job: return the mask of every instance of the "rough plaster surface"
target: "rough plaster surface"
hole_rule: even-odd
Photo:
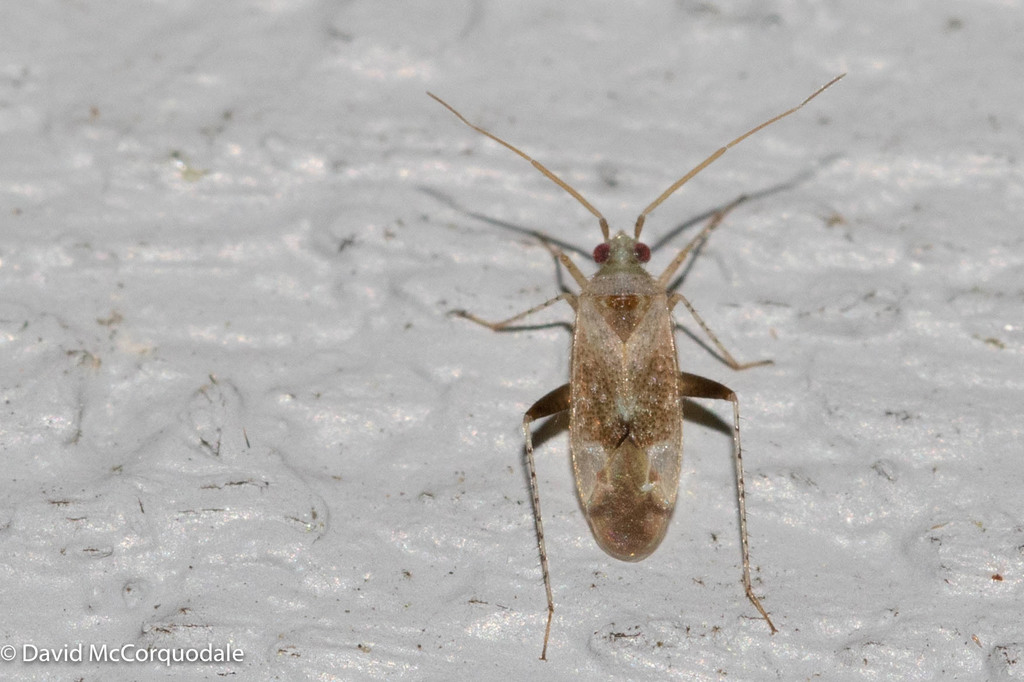
[[[1008,680],[1024,678],[1024,425],[1024,264],[1020,2],[541,3],[257,2],[82,3],[45,0],[8,6],[0,30],[0,458],[0,642],[17,660],[0,664],[5,680],[298,679]],[[541,231],[589,252],[599,237],[592,217],[521,160],[462,126],[422,93],[428,88],[545,162],[624,228],[655,195],[716,147],[845,70],[849,76],[811,106],[735,148],[651,216],[645,234],[652,243],[740,194],[767,191],[733,212],[687,275],[682,289],[739,359],[774,358],[775,365],[735,374],[680,331],[683,366],[736,388],[742,402],[750,532],[757,587],[781,632],[772,637],[743,596],[728,434],[709,413],[689,422],[679,505],[666,543],[642,564],[618,563],[596,548],[575,498],[564,430],[545,428],[538,463],[557,606],[548,663],[539,662],[544,602],[518,424],[527,405],[566,379],[569,337],[563,325],[501,336],[446,315],[454,307],[499,319],[557,294],[559,281],[547,250],[518,229]],[[235,647],[243,661],[211,664],[21,662],[26,647],[70,651],[80,644],[162,650]],[[662,269],[696,226],[657,247],[651,268]],[[571,319],[565,305],[543,313],[541,323]]]

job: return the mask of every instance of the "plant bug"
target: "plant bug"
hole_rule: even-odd
[[[575,310],[570,381],[537,400],[524,414],[523,427],[537,537],[547,602],[547,618],[541,660],[546,660],[554,607],[541,513],[530,423],[569,409],[570,448],[579,499],[597,544],[608,554],[623,561],[640,561],[654,552],[664,538],[675,505],[682,460],[682,422],[684,397],[730,401],[733,409],[733,447],[741,541],[744,590],[773,633],[778,631],[751,586],[738,400],[734,391],[716,381],[679,371],[671,310],[681,302],[734,371],[767,364],[772,361],[738,363],[683,295],[667,291],[672,278],[688,256],[698,248],[742,197],[718,212],[680,252],[656,280],[642,266],[650,259],[650,248],[639,240],[647,215],[735,144],[797,111],[843,77],[841,73],[796,106],[761,123],[714,152],[669,187],[638,215],[632,237],[621,231],[611,237],[606,218],[571,186],[524,152],[470,121],[439,97],[427,93],[468,126],[519,155],[574,198],[598,219],[603,240],[592,252],[599,269],[590,280],[562,251],[544,241],[580,287],[580,294],[564,293],[501,322],[490,322],[460,310],[456,313],[496,332],[563,299]]]

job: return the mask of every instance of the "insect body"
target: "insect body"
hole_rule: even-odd
[[[570,415],[570,444],[579,495],[598,544],[609,554],[621,560],[638,561],[652,553],[663,539],[676,498],[682,448],[681,395],[678,384],[678,366],[667,294],[640,265],[649,257],[648,249],[622,232],[598,249],[602,267],[577,296],[569,401]]]
[[[738,142],[799,109],[843,76],[829,82],[797,106],[762,123],[721,148],[672,185],[639,214],[632,237],[621,231],[611,236],[606,218],[573,188],[522,151],[472,123],[438,97],[429,94],[469,126],[531,162],[534,167],[573,196],[599,220],[603,238],[592,254],[600,270],[589,280],[563,252],[546,243],[580,287],[580,294],[565,293],[506,320],[492,323],[460,310],[462,316],[498,331],[563,299],[575,310],[570,382],[542,397],[524,414],[523,427],[548,614],[541,659],[545,659],[554,609],[530,428],[533,421],[568,409],[571,454],[579,498],[597,543],[610,555],[624,561],[640,561],[654,552],[664,538],[676,500],[682,459],[682,414],[684,398],[705,398],[731,401],[733,408],[733,448],[740,522],[744,588],[748,597],[773,632],[777,630],[751,586],[737,395],[726,386],[705,378],[679,371],[671,311],[679,302],[684,305],[733,369],[743,369],[771,362],[738,363],[681,294],[667,291],[674,273],[742,198],[720,211],[655,280],[644,268],[651,251],[639,238],[647,215],[679,188]]]

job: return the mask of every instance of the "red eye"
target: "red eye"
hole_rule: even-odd
[[[642,263],[645,263],[649,261],[651,255],[650,248],[644,243],[637,242],[634,246],[634,254],[638,261]]]
[[[596,263],[601,264],[607,261],[610,255],[610,246],[606,243],[601,243],[593,250],[593,258]]]

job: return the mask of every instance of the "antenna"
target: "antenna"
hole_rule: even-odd
[[[817,90],[798,105],[760,124],[736,138],[716,151],[674,183],[640,213],[636,221],[634,238],[638,240],[647,215],[651,212],[676,191],[721,156],[730,148],[763,129],[780,120],[796,112],[847,74],[843,73],[837,76]]]
[[[730,148],[763,129],[797,111],[846,75],[845,73],[837,76],[817,90],[798,105],[760,124],[736,138],[716,151],[674,183],[640,213],[635,224],[634,238],[638,240],[647,216],[672,194],[721,156]],[[539,171],[573,197],[598,219],[603,238],[607,242],[610,236],[608,222],[602,214],[575,189],[542,164],[511,144],[486,130],[472,123],[453,107],[433,93],[426,93],[447,109],[466,125],[505,147],[531,163]]]

